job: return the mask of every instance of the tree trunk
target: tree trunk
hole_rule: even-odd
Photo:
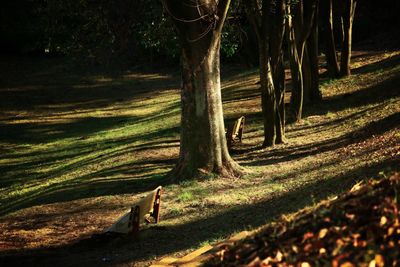
[[[311,93],[312,79],[311,66],[308,42],[306,42],[306,44],[304,48],[304,53],[302,63],[303,84],[303,104],[306,105],[310,103],[311,101]]]
[[[337,59],[335,41],[334,37],[333,22],[333,9],[332,0],[321,0],[321,9],[320,7],[321,12],[322,28],[321,26],[322,31],[322,35],[324,40],[325,46],[325,53],[327,65],[328,73],[330,77],[335,78],[339,77],[339,67]]]
[[[303,104],[303,85],[302,64],[298,52],[295,31],[293,25],[292,18],[290,14],[290,8],[289,5],[287,9],[288,15],[286,22],[286,37],[288,46],[288,50],[290,66],[292,78],[292,86],[290,104],[290,111],[288,121],[291,122],[296,122],[301,120]]]
[[[182,60],[182,86],[181,97],[182,105],[180,158],[174,173],[181,178],[190,178],[208,175],[212,173],[223,176],[236,176],[240,175],[240,168],[232,159],[229,154],[226,141],[223,117],[222,103],[220,86],[219,57],[219,45],[218,48],[206,55],[198,70],[193,69],[194,63],[192,58],[184,53]]]
[[[243,171],[239,165],[230,157],[227,146],[223,116],[220,81],[220,65],[219,58],[221,29],[229,4],[229,0],[216,2],[200,1],[198,6],[193,5],[191,1],[164,0],[164,7],[171,17],[179,33],[182,46],[182,79],[181,102],[182,109],[181,120],[181,136],[179,160],[170,177],[175,181],[194,178],[203,178],[213,175],[229,177],[236,177],[241,175]]]
[[[318,41],[318,18],[319,8],[318,8],[315,15],[314,19],[314,23],[309,37],[307,41],[308,52],[308,56],[310,65],[311,80],[309,96],[310,102],[314,103],[322,100],[322,94],[319,87],[319,61],[318,54],[319,56]]]
[[[276,134],[275,123],[277,108],[276,104],[274,82],[272,76],[271,66],[270,62],[269,47],[268,40],[264,40],[259,41],[260,71],[261,93],[261,101],[263,118],[264,128],[264,141],[263,146],[271,146],[275,145],[276,139]]]
[[[254,0],[249,0],[244,2],[248,18],[257,36],[259,51],[260,79],[261,87],[261,100],[264,129],[264,141],[263,146],[272,146],[276,143],[282,143],[285,139],[284,133],[285,121],[284,100],[283,100],[285,88],[284,81],[284,71],[282,55],[282,47],[285,25],[285,0],[273,1],[265,0],[261,2]]]
[[[346,0],[345,5],[343,17],[343,34],[344,32],[342,50],[341,55],[340,76],[345,77],[343,76],[348,76],[351,74],[350,65],[351,56],[352,38],[352,29],[355,11],[356,5],[356,0]]]
[[[272,74],[273,78],[275,92],[276,106],[277,107],[276,114],[275,122],[276,136],[276,143],[278,144],[286,142],[285,133],[285,105],[284,101],[285,89],[285,70],[283,62],[283,52],[282,48],[283,40],[285,32],[285,26],[286,4],[285,0],[280,0],[276,6],[276,11],[273,16],[272,25],[272,30],[270,39],[271,61]]]
[[[282,52],[276,68],[275,73],[273,73],[275,87],[275,91],[277,108],[275,123],[276,133],[276,144],[286,143],[285,130],[285,105],[284,101],[285,91],[285,69],[283,63],[283,57]]]

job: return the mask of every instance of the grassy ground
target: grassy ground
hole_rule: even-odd
[[[164,184],[163,177],[173,166],[179,152],[179,73],[170,71],[153,73],[135,70],[107,72],[96,70],[75,69],[56,59],[27,61],[22,59],[6,59],[1,61],[0,144],[0,263],[43,266],[64,265],[145,265],[165,255],[182,255],[200,246],[220,240],[238,231],[259,226],[276,218],[343,192],[360,180],[395,170],[399,164],[400,138],[399,132],[400,116],[400,51],[354,53],[353,76],[335,81],[324,79],[322,83],[323,103],[305,108],[305,117],[299,124],[287,126],[288,144],[261,150],[262,132],[256,71],[231,68],[223,76],[223,94],[226,122],[243,115],[247,118],[243,144],[237,145],[232,152],[233,158],[252,172],[241,179],[211,179],[204,181],[190,181],[179,184]],[[110,225],[135,201],[161,183],[165,186],[160,225],[142,231],[138,240],[122,238],[102,243],[93,242],[89,237]]]

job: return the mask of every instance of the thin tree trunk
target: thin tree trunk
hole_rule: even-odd
[[[276,143],[278,144],[286,142],[285,133],[285,105],[284,101],[285,89],[285,70],[283,62],[283,52],[282,48],[283,40],[285,33],[285,24],[286,4],[285,0],[280,0],[276,6],[276,11],[273,16],[272,25],[272,29],[270,41],[271,51],[271,65],[274,85],[277,111],[276,109],[276,113],[275,123],[276,135]]]
[[[302,63],[303,84],[303,102],[305,106],[311,102],[311,92],[312,80],[311,65],[309,51],[308,42],[306,42],[306,44],[304,48],[304,53]]]
[[[260,68],[261,95],[261,101],[263,118],[264,128],[264,141],[263,146],[271,146],[275,145],[276,139],[276,133],[275,124],[277,107],[276,104],[274,82],[272,77],[272,73],[270,61],[269,48],[268,40],[263,39],[259,44]]]
[[[351,56],[352,38],[352,30],[355,11],[356,5],[356,0],[346,0],[345,5],[343,17],[343,29],[344,35],[342,48],[341,59],[340,72],[340,76],[348,76],[351,74],[350,65]]]
[[[329,76],[336,79],[339,75],[339,66],[337,58],[336,51],[335,41],[333,27],[333,9],[332,0],[320,0],[321,6],[322,34],[325,45],[325,53],[328,71]]]
[[[246,5],[246,11],[249,20],[257,36],[258,42],[259,54],[261,92],[261,100],[264,129],[264,141],[263,146],[272,146],[276,143],[282,143],[285,139],[284,135],[285,119],[284,104],[283,99],[285,87],[284,86],[284,71],[282,59],[282,46],[285,24],[285,3],[283,0],[275,1],[270,1],[266,0],[262,1],[262,5],[261,9],[257,0],[249,0],[243,3]],[[283,76],[283,82],[281,82]]]
[[[277,65],[276,72],[273,76],[274,76],[275,91],[276,96],[277,110],[276,114],[277,116],[275,120],[276,134],[276,144],[286,143],[285,130],[285,105],[284,101],[285,89],[285,71],[283,63],[283,56],[281,52],[280,60]]]
[[[310,82],[310,76],[308,63],[307,61],[303,70],[303,64],[306,47],[306,41],[310,35],[316,14],[318,0],[311,0],[309,1],[301,1],[294,5],[288,5],[287,11],[288,17],[287,21],[291,21],[287,25],[288,31],[287,31],[289,50],[290,50],[289,54],[292,76],[292,80],[291,111],[291,116],[290,121],[295,122],[299,121],[301,119],[304,99],[304,88],[307,86],[306,90],[309,90]],[[291,10],[293,6],[293,21],[291,19]],[[306,74],[306,78],[302,76]]]
[[[287,8],[289,16],[286,20],[286,35],[288,47],[288,51],[292,78],[292,87],[290,105],[290,112],[288,120],[290,122],[296,122],[301,120],[303,104],[303,78],[302,71],[301,62],[299,58],[296,40],[295,32],[293,26],[292,19],[290,15],[290,7]]]
[[[314,103],[320,101],[322,98],[322,94],[319,87],[319,60],[318,56],[319,52],[318,45],[318,19],[319,7],[314,18],[314,23],[312,28],[311,33],[307,41],[308,54],[310,65],[311,80],[309,96],[310,102]]]

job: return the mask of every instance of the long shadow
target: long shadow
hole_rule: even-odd
[[[22,196],[8,198],[6,203],[2,203],[0,211],[0,216],[23,208],[41,204],[68,201],[91,197],[129,193],[134,194],[146,191],[151,189],[157,185],[161,184],[165,185],[168,181],[163,179],[163,176],[167,171],[156,174],[151,172],[163,169],[170,169],[175,159],[156,159],[151,160],[132,162],[114,167],[92,172],[88,175],[80,176],[70,180],[53,184],[49,186],[35,190]],[[175,146],[176,140],[170,145],[164,144],[163,137],[169,136],[171,132],[177,133],[178,128],[169,128],[162,131],[152,132],[142,135],[117,141],[110,145],[112,147],[125,147],[128,143],[133,143],[139,140],[159,140],[158,145],[154,142],[150,142],[147,146],[143,145],[139,146],[138,150],[134,147],[115,152],[110,153],[99,158],[95,157],[78,161],[72,163],[58,168],[50,172],[31,177],[30,180],[44,180],[50,177],[58,177],[88,165],[106,160],[113,157],[130,152],[134,153],[139,150],[149,149],[155,146],[162,148]],[[0,184],[10,186],[17,182],[13,179],[5,180],[1,179]],[[112,179],[107,179],[103,177],[112,177]],[[114,177],[117,175],[121,177]]]
[[[162,121],[179,113],[177,101],[151,116],[130,117],[126,116],[119,116],[104,118],[95,118],[85,119],[63,124],[45,125],[25,124],[25,131],[6,124],[0,126],[6,131],[1,131],[2,139],[14,143],[37,143],[48,142],[60,139],[72,138],[76,141],[70,144],[65,152],[63,147],[53,146],[47,150],[40,153],[33,151],[18,153],[6,153],[0,156],[1,159],[18,159],[10,164],[0,166],[0,188],[5,189],[24,184],[30,182],[36,184],[74,172],[92,164],[98,164],[114,157],[118,157],[127,153],[134,153],[148,149],[163,148],[176,146],[176,137],[179,132],[179,127],[164,127]],[[94,196],[112,195],[123,193],[137,193],[151,189],[155,183],[160,183],[161,174],[155,175],[148,167],[146,172],[142,172],[146,165],[152,165],[151,160],[146,164],[139,160],[143,166],[135,169],[134,162],[130,162],[134,171],[130,172],[115,168],[107,174],[112,175],[124,175],[120,182],[116,177],[109,181],[109,188],[103,178],[105,173],[92,172],[88,175],[79,175],[73,179],[57,182],[44,188],[34,189],[30,192],[19,196],[8,196],[0,200],[0,216],[16,210],[34,205],[79,199]],[[86,138],[101,131],[109,130],[117,127],[133,127],[138,124],[146,124],[150,122],[156,122],[158,126],[145,132],[131,136],[127,135],[116,138],[112,137],[99,141]],[[37,172],[38,165],[42,168],[51,167],[48,172]],[[95,180],[100,177],[102,181],[84,184],[88,180]],[[166,159],[165,168],[171,167],[171,162]],[[163,162],[155,162],[154,166],[161,168]],[[77,183],[82,182],[82,186]],[[24,135],[27,139],[23,139]]]
[[[150,97],[159,91],[179,88],[179,82],[175,70],[170,71],[166,74],[161,75],[158,71],[154,73],[139,71],[114,70],[101,71],[97,70],[91,71],[86,68],[77,68],[69,65],[62,60],[30,59],[16,59],[12,58],[5,61],[0,67],[2,74],[0,89],[2,96],[0,100],[0,110],[33,110],[37,108],[47,109],[50,105],[52,110],[60,112],[83,108],[99,108],[104,107],[128,100]]]
[[[361,67],[353,69],[352,72],[352,73],[357,74],[363,74],[376,71],[379,70],[391,68],[400,64],[400,55],[395,55],[397,56],[393,56],[380,61],[374,62],[376,63],[367,64]]]
[[[275,194],[254,204],[249,204],[233,207],[222,207],[219,213],[206,218],[175,226],[157,227],[150,228],[141,232],[138,240],[127,237],[101,242],[95,239],[84,239],[77,243],[70,245],[52,249],[42,248],[32,250],[14,251],[0,251],[0,263],[4,266],[52,266],[57,265],[70,266],[83,265],[87,266],[131,264],[141,260],[148,260],[157,257],[199,246],[202,242],[228,236],[233,232],[261,226],[278,218],[282,215],[293,212],[323,199],[332,194],[339,194],[349,189],[358,179],[374,175],[387,166],[392,166],[394,162],[381,162],[367,167],[363,167],[349,171],[343,174],[327,179],[322,178],[319,180],[299,187],[293,191]],[[206,212],[207,208],[202,208],[199,212]]]
[[[311,108],[305,110],[305,116],[318,115],[323,115],[329,112],[335,112],[343,110],[349,108],[353,108],[368,105],[381,103],[392,98],[396,97],[400,95],[400,91],[398,89],[400,86],[400,75],[397,75],[383,81],[375,85],[359,91],[349,94],[341,95],[325,99],[319,104]]]
[[[0,123],[0,140],[7,142],[11,142],[16,144],[21,143],[23,144],[28,143],[34,144],[41,143],[48,143],[55,140],[78,137],[83,139],[88,137],[88,135],[105,130],[109,130],[118,126],[122,127],[127,121],[132,122],[139,121],[140,117],[128,116],[115,116],[111,117],[88,117],[71,121],[71,122],[45,124],[29,123],[7,124]]]
[[[374,136],[382,135],[386,131],[400,127],[400,113],[396,113],[377,121],[372,122],[362,128],[339,137],[306,145],[289,148],[285,148],[278,151],[274,151],[267,153],[264,157],[258,152],[248,153],[245,158],[257,157],[258,161],[253,161],[244,165],[253,166],[261,166],[294,160],[314,155],[323,153],[328,151],[332,151],[356,142],[360,142]]]

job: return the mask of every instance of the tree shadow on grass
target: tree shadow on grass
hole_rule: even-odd
[[[93,197],[123,194],[136,194],[150,190],[159,185],[164,185],[169,182],[163,177],[172,166],[176,159],[167,158],[153,159],[146,158],[145,160],[138,160],[131,162],[104,168],[98,171],[92,171],[88,174],[82,175],[78,175],[76,178],[58,182],[45,187],[36,189],[24,194],[14,197],[8,198],[6,202],[1,203],[0,216],[27,207],[29,207],[41,204],[47,204],[74,200]],[[50,177],[59,177],[91,164],[96,164],[125,153],[135,153],[142,150],[155,149],[163,149],[177,146],[177,140],[166,141],[161,140],[156,142],[150,142],[146,144],[142,144],[138,147],[125,148],[105,155],[101,157],[95,157],[73,162],[65,166],[62,166],[52,171],[35,175],[33,173],[29,180],[46,180]],[[16,173],[14,179],[12,175],[7,178],[0,179],[2,187],[10,186],[17,182],[15,178],[21,176],[21,173]],[[123,147],[131,142],[135,142],[133,138],[124,140],[123,143],[113,144],[111,146],[119,146]],[[146,135],[149,137],[155,135],[159,138],[162,138],[162,134],[159,132]],[[30,163],[33,169],[36,163]],[[23,182],[27,182],[25,177],[23,177]],[[139,141],[144,137],[137,137]],[[5,171],[0,169],[1,172]]]
[[[86,170],[82,174],[77,172],[91,165],[104,165],[103,162],[129,154],[135,155],[143,151],[178,147],[178,141],[176,137],[179,133],[179,127],[164,127],[162,121],[179,113],[178,107],[179,103],[177,102],[168,106],[162,111],[150,116],[142,116],[136,117],[120,116],[105,118],[97,118],[89,123],[84,119],[74,123],[57,124],[49,126],[43,125],[27,124],[24,133],[2,133],[13,143],[38,143],[62,140],[73,139],[68,146],[53,145],[47,149],[39,152],[33,151],[5,154],[1,155],[0,159],[10,160],[9,164],[0,166],[0,188],[7,190],[13,190],[20,185],[29,184],[35,188],[28,191],[9,196],[3,195],[0,201],[0,216],[27,207],[42,204],[67,201],[91,197],[129,193],[134,194],[149,190],[161,183],[165,183],[161,178],[166,171],[156,171],[172,168],[172,158],[153,158],[147,157],[145,162],[134,155],[132,160],[128,159],[126,164],[115,164],[111,167],[102,166],[100,172],[95,169],[88,174]],[[145,125],[155,121],[160,124],[159,128],[145,129],[137,134],[103,138],[99,140],[90,137],[102,131],[107,131],[120,127],[134,127],[139,124]],[[67,176],[75,172],[75,178],[52,182],[52,179]],[[39,134],[29,133],[35,129],[44,130]],[[1,126],[6,130],[10,129],[10,125],[6,124]],[[38,171],[38,167],[48,169],[44,172]],[[27,136],[28,140],[22,140],[21,135]],[[40,183],[50,183],[43,187]],[[58,132],[55,137],[51,132]],[[46,127],[55,127],[50,130]],[[45,131],[49,130],[50,134]]]
[[[352,69],[352,73],[355,74],[363,74],[373,72],[380,70],[392,68],[400,64],[400,55],[396,55],[374,63],[368,64],[365,65],[354,69]]]
[[[276,219],[281,215],[294,212],[321,200],[333,194],[339,194],[349,189],[360,178],[374,175],[387,166],[392,166],[393,162],[387,161],[356,169],[347,172],[327,179],[323,177],[317,180],[295,188],[291,191],[273,194],[262,200],[253,204],[242,205],[233,207],[222,207],[219,213],[206,218],[174,226],[152,227],[141,232],[138,239],[133,239],[129,237],[118,238],[107,242],[101,242],[97,240],[85,239],[75,244],[52,249],[44,248],[20,251],[0,251],[0,261],[3,266],[52,266],[56,265],[69,266],[85,265],[86,266],[131,264],[137,261],[149,260],[156,257],[196,247],[204,242],[228,236],[234,232],[257,227]],[[208,208],[204,207],[204,211],[199,210],[196,212],[204,212]]]
[[[259,160],[244,164],[250,166],[261,166],[280,163],[307,157],[338,149],[349,145],[353,143],[363,141],[373,136],[381,135],[387,131],[400,127],[400,113],[395,113],[378,121],[372,122],[362,128],[339,137],[300,146],[285,148],[281,148],[277,151],[270,151],[262,155],[262,153],[256,151],[251,153],[246,154],[245,158],[250,158],[255,157]]]
[[[148,98],[161,91],[179,88],[179,80],[174,70],[163,74],[156,72],[111,70],[101,71],[97,69],[91,70],[87,68],[78,68],[69,65],[62,60],[37,60],[8,58],[0,67],[1,72],[4,76],[0,85],[0,90],[2,97],[0,101],[0,110],[33,111],[38,108],[51,110],[59,112],[66,112],[77,109],[95,109],[107,107],[123,101]]]
[[[335,112],[350,108],[354,108],[368,105],[381,103],[392,98],[400,96],[400,92],[398,89],[400,86],[400,75],[391,75],[391,76],[376,84],[357,91],[323,99],[322,102],[309,107],[305,107],[304,117],[315,115],[324,115],[330,112]],[[373,72],[377,70],[389,70],[397,67],[400,60],[400,56],[397,56],[375,63],[363,66],[355,70],[355,72],[366,73]]]

